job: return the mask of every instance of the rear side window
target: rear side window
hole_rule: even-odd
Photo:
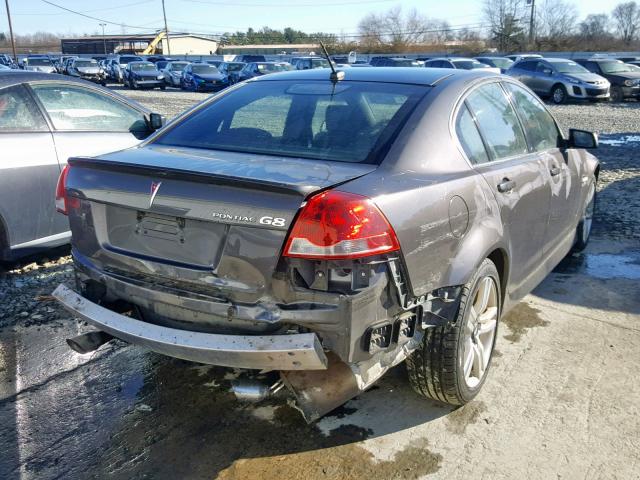
[[[40,112],[26,91],[25,86],[19,85],[5,88],[0,90],[0,133],[38,131],[48,131],[48,128]]]
[[[179,122],[156,140],[157,144],[272,155],[347,162],[378,163],[419,100],[425,95],[429,87],[413,85],[365,82],[340,82],[335,85],[328,81],[321,82],[270,81],[247,84],[220,97],[190,116]]]
[[[469,160],[474,164],[481,164],[489,161],[488,156],[481,137],[478,131],[475,123],[467,107],[463,105],[459,112],[456,124],[456,132],[459,140]]]
[[[132,131],[145,131],[147,127],[143,114],[136,110],[108,96],[95,91],[75,86],[48,83],[40,85],[31,86],[36,95],[43,105],[56,130],[77,131],[105,131],[109,132]]]
[[[557,147],[560,134],[554,121],[539,99],[520,87],[511,83],[506,83],[505,86],[512,96],[521,119],[528,138],[534,151],[541,151]]]
[[[497,160],[527,153],[528,149],[524,134],[517,117],[501,86],[497,83],[489,83],[481,86],[468,95],[466,102],[476,119],[480,132],[486,143],[493,160]]]

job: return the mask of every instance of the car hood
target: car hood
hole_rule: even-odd
[[[222,80],[224,77],[224,75],[220,73],[216,74],[192,74],[194,78],[200,78],[206,80]]]
[[[28,71],[42,72],[47,73],[51,73],[55,72],[55,68],[52,66],[28,66],[24,69]]]
[[[607,74],[607,78],[608,77],[624,80],[630,80],[628,79],[635,80],[640,79],[640,72],[621,72],[619,73],[615,73]]]
[[[138,71],[134,72],[131,72],[138,77],[145,78],[151,78],[155,79],[162,73],[158,71]]]
[[[87,74],[96,74],[100,72],[100,68],[96,66],[97,67],[77,67],[77,69],[80,73]]]
[[[597,74],[591,73],[573,73],[569,74],[560,74],[569,78],[573,78],[579,80],[583,82],[594,83],[601,82],[605,83],[608,81],[601,76]]]

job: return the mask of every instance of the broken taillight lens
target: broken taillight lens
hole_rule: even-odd
[[[57,211],[67,216],[70,207],[78,206],[75,204],[78,203],[77,199],[69,197],[66,190],[66,182],[67,178],[70,168],[67,163],[63,169],[59,177],[56,189],[55,205]]]
[[[303,207],[290,232],[284,251],[284,255],[290,257],[317,259],[354,259],[399,250],[399,243],[393,229],[378,207],[367,197],[344,192],[330,190],[311,197]]]

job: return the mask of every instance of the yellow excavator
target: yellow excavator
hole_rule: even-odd
[[[151,55],[156,53],[157,46],[162,39],[166,37],[166,31],[162,31],[157,34],[157,35],[141,53],[143,55]]]

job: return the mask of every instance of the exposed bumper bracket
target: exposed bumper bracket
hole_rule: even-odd
[[[196,332],[165,327],[145,322],[119,314],[91,302],[64,285],[59,285],[53,293],[54,297],[72,314],[82,318],[102,331],[127,342],[145,347],[162,354],[187,360],[208,364],[240,368],[268,370],[323,370],[327,368],[327,358],[316,335],[312,333],[284,335],[261,336],[241,335],[226,335]]]

